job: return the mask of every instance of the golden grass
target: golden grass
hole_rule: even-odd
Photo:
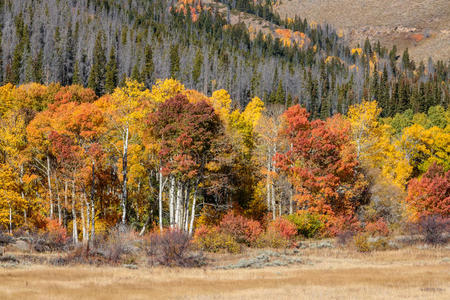
[[[450,299],[450,264],[442,259],[450,255],[450,251],[444,248],[424,250],[408,248],[397,251],[379,252],[369,254],[360,254],[350,250],[336,249],[306,250],[301,253],[303,257],[313,262],[313,264],[257,269],[215,270],[210,268],[198,269],[186,269],[146,268],[141,266],[137,271],[123,268],[78,266],[74,267],[31,266],[14,269],[0,269],[0,299],[231,299],[396,299],[400,298],[433,299]],[[216,259],[223,258],[217,255]]]

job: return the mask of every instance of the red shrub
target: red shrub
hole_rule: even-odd
[[[366,224],[365,229],[366,232],[373,236],[378,235],[384,236],[388,236],[389,234],[389,229],[386,222],[385,222],[383,218],[381,218],[374,222],[370,222]]]
[[[261,225],[258,221],[248,219],[240,215],[236,215],[233,211],[229,211],[223,218],[220,223],[219,227],[222,232],[232,235],[238,242],[245,243],[249,244],[254,242],[259,236],[263,232]]]
[[[450,217],[450,171],[445,172],[441,166],[434,163],[420,179],[413,178],[408,185],[408,195],[405,201],[416,211],[416,217],[420,217],[432,215],[439,215],[445,217]]]
[[[288,220],[284,218],[277,218],[277,219],[271,222],[268,227],[267,231],[270,232],[277,232],[283,237],[287,239],[290,239],[294,237],[297,233],[297,227],[293,223]]]
[[[57,220],[47,219],[46,230],[48,234],[48,237],[53,243],[62,245],[66,243],[68,240],[67,232],[65,228],[60,224],[59,224]]]
[[[341,216],[330,218],[330,220],[328,220],[327,227],[327,232],[329,236],[336,236],[344,232],[356,232],[360,231],[360,227],[361,225],[359,221],[356,216],[352,215],[347,215],[345,216]]]

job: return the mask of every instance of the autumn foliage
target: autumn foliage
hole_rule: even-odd
[[[408,187],[408,195],[406,199],[407,204],[411,207],[415,216],[420,217],[432,215],[440,215],[444,217],[450,217],[450,171],[445,172],[441,166],[434,164],[428,170],[421,178],[410,180]]]

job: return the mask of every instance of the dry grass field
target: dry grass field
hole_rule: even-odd
[[[449,248],[421,249],[411,247],[399,250],[361,254],[353,250],[333,249],[306,249],[297,254],[308,260],[308,264],[257,269],[217,270],[211,267],[201,269],[157,268],[148,268],[141,265],[136,271],[120,267],[96,267],[82,266],[58,267],[43,265],[34,265],[0,269],[0,299],[450,299],[450,252]],[[221,265],[239,257],[227,255],[216,255],[211,257],[214,261],[213,265]]]
[[[390,46],[397,44],[401,50],[408,46],[412,57],[420,60],[427,59],[430,55],[435,59],[450,60],[450,2],[446,0],[324,0],[282,0],[280,5],[276,8],[282,17],[298,15],[311,21],[332,24],[335,28],[343,30],[353,45],[363,41],[367,37],[372,40],[379,40],[383,45]]]

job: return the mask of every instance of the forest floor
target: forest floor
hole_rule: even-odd
[[[209,265],[203,268],[179,268],[147,267],[141,264],[135,269],[105,266],[97,267],[81,265],[58,267],[45,264],[19,264],[13,267],[0,267],[0,299],[399,299],[450,299],[450,247],[428,248],[417,246],[411,246],[399,250],[379,251],[366,254],[356,252],[354,249],[341,248],[301,249],[297,251],[254,250],[250,249],[239,255],[208,255]],[[283,257],[298,258],[298,262],[287,266],[278,266],[259,268],[248,267],[244,268],[220,269],[224,266],[237,265],[244,259],[251,259],[266,254],[275,256],[279,259]]]

